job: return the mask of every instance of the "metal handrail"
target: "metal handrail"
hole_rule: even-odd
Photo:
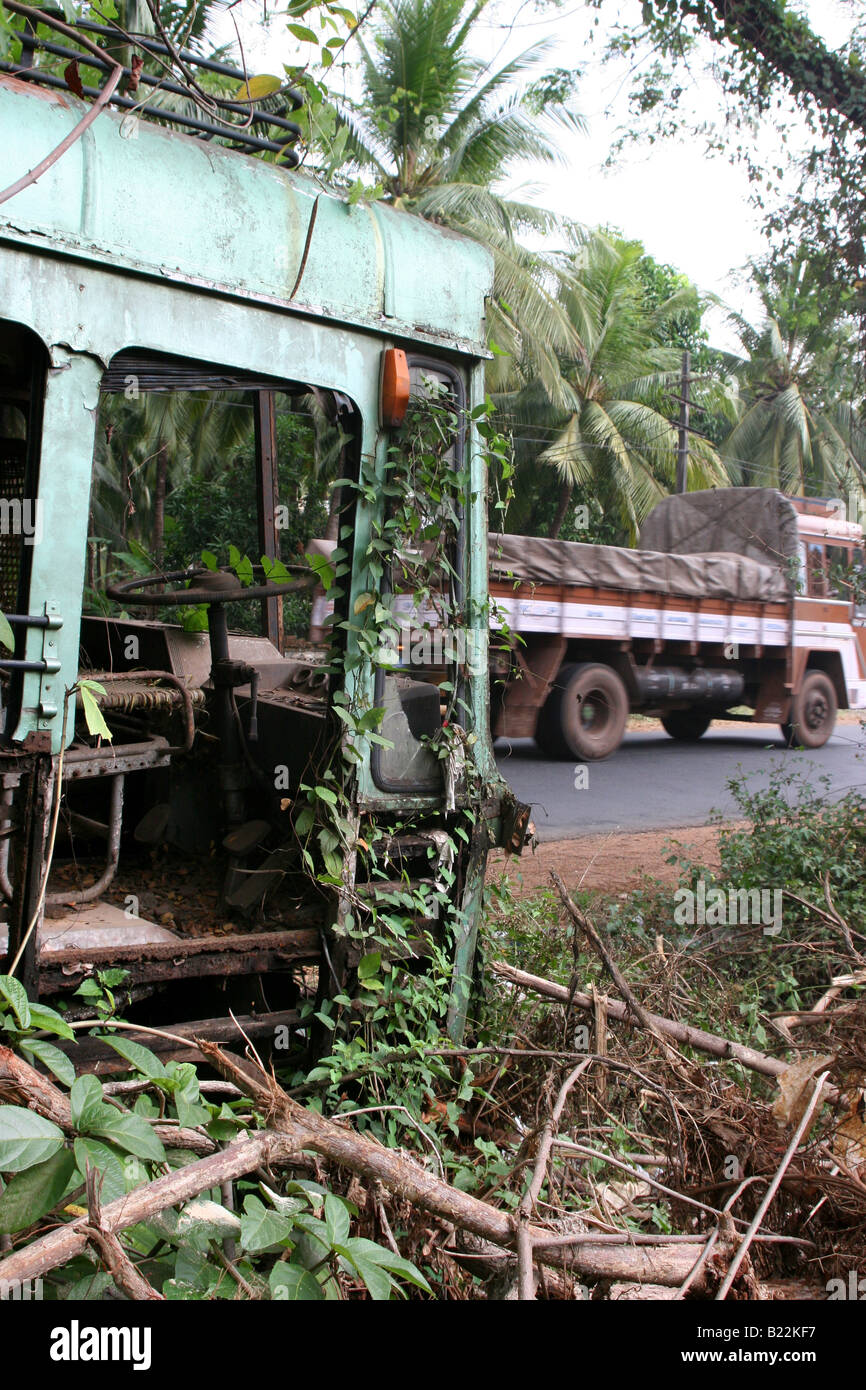
[[[217,137],[249,150],[278,153],[280,164],[295,168],[300,159],[289,146],[303,134],[298,124],[284,116],[243,100],[209,93],[209,97],[220,110],[246,118],[243,126],[211,120],[162,107],[146,106],[140,98],[124,95],[118,90],[111,95],[110,104],[125,110],[137,110],[141,116],[174,125],[208,138]],[[38,85],[69,90],[66,79],[32,65],[26,58],[37,49],[99,71],[110,72],[117,67],[107,49],[104,62],[90,51],[82,51],[36,34],[29,27],[18,34],[22,44],[22,62],[17,65],[5,60],[0,62],[0,71]],[[86,20],[80,20],[70,27],[121,43],[170,60],[178,58],[189,65],[242,83],[250,80],[250,75],[228,64],[205,58],[187,49],[173,50],[160,40],[138,35],[128,36],[118,29]],[[135,83],[193,100],[189,90],[170,77],[140,71],[134,75]],[[296,89],[288,87],[278,92],[292,110],[301,109],[304,96]],[[286,132],[283,139],[273,139],[250,133],[252,124]],[[100,89],[83,85],[82,90],[87,97],[98,98]],[[132,68],[124,66],[122,70],[124,78],[133,78]],[[46,7],[45,14],[61,16],[61,11]]]

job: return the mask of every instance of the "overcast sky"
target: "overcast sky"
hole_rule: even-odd
[[[478,21],[477,50],[493,70],[542,37],[556,40],[546,63],[551,66],[584,70],[576,103],[587,123],[587,133],[562,136],[566,163],[563,167],[520,168],[508,192],[520,193],[523,183],[531,185],[533,201],[591,225],[610,225],[643,242],[649,254],[684,271],[701,289],[712,291],[748,317],[757,318],[759,308],[746,286],[735,278],[748,260],[766,250],[745,169],[731,164],[723,154],[707,155],[701,144],[686,137],[626,148],[613,171],[603,168],[612,143],[630,122],[628,99],[630,72],[626,60],[604,65],[601,58],[606,36],[612,33],[619,13],[633,18],[639,0],[607,1],[598,16],[580,0],[563,0],[559,10],[536,10],[533,0],[495,0]],[[254,71],[279,71],[280,64],[305,58],[277,18],[267,32],[250,22],[262,11],[256,3],[234,9],[243,15],[243,33],[248,65]],[[842,44],[850,28],[851,13],[840,0],[805,0],[800,6],[831,48]],[[719,115],[719,90],[711,82],[688,98],[691,110],[710,120]],[[718,346],[734,347],[734,341],[721,316],[713,316],[710,329]],[[770,157],[774,150],[765,133],[760,148]]]

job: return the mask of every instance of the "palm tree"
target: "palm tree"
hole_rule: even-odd
[[[856,342],[853,325],[836,313],[831,317],[822,311],[823,268],[802,254],[790,266],[755,273],[767,317],[758,329],[736,315],[732,317],[746,352],[734,365],[740,393],[740,416],[721,450],[733,477],[746,483],[778,487],[789,494],[834,493],[863,481],[857,412],[849,405],[853,389],[852,362]]]
[[[134,400],[117,393],[102,396],[94,469],[95,484],[92,505],[92,526],[102,539],[115,545],[135,538],[159,562],[165,544],[165,499],[172,489],[191,476],[208,478],[252,436],[253,420],[249,399],[243,392],[177,392],[146,392]]]
[[[542,69],[549,43],[537,43],[493,72],[468,50],[473,27],[489,0],[477,0],[467,8],[466,0],[391,0],[377,12],[379,23],[370,45],[359,38],[363,86],[359,101],[335,98],[338,121],[347,132],[345,149],[357,168],[377,181],[383,199],[396,207],[449,226],[483,243],[494,254],[494,299],[489,312],[489,335],[503,356],[530,353],[538,370],[553,385],[556,380],[554,348],[576,350],[574,330],[557,297],[558,265],[553,258],[525,249],[516,238],[526,232],[547,233],[558,224],[551,213],[497,192],[517,160],[553,163],[562,157],[553,137],[556,131],[582,129],[582,120],[562,97],[562,82]]]
[[[662,326],[683,308],[683,291],[651,310],[637,268],[644,253],[641,245],[597,232],[584,239],[570,259],[569,273],[561,276],[560,302],[583,348],[575,356],[561,358],[559,399],[550,395],[543,381],[522,363],[512,378],[511,389],[498,398],[500,409],[512,419],[519,461],[533,466],[539,460],[555,469],[560,481],[559,503],[549,535],[558,536],[576,487],[599,503],[605,516],[616,518],[621,536],[634,539],[641,520],[674,484],[678,433],[668,417],[677,411],[673,400],[679,389],[680,352],[662,341]],[[690,440],[689,487],[703,487],[728,482],[712,444],[693,433]]]

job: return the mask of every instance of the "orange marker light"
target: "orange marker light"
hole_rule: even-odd
[[[399,349],[388,349],[383,352],[382,361],[380,396],[381,425],[388,428],[398,428],[405,422],[410,396],[410,375],[406,353]]]

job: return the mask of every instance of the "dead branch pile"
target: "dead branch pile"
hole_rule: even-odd
[[[460,1114],[460,1137],[469,1156],[482,1140],[510,1159],[472,1193],[446,1181],[430,1157],[386,1147],[340,1118],[327,1118],[289,1096],[249,1050],[244,1060],[201,1038],[196,1044],[207,1065],[249,1099],[263,1126],[219,1150],[203,1131],[172,1129],[165,1141],[191,1149],[194,1160],[103,1205],[96,1184],[88,1181],[86,1214],[34,1236],[0,1260],[0,1282],[35,1279],[90,1248],[127,1298],[160,1298],[130,1261],[120,1236],[129,1228],[246,1174],[315,1169],[359,1208],[362,1230],[439,1275],[446,1296],[454,1298],[766,1298],[784,1281],[801,1297],[824,1297],[827,1279],[861,1267],[866,1225],[866,1127],[863,1122],[863,1065],[855,1026],[864,1006],[840,997],[863,972],[833,981],[820,1008],[779,1021],[780,1047],[816,1034],[820,1048],[803,1044],[799,1060],[769,1055],[651,1010],[635,993],[598,930],[555,880],[572,929],[575,972],[567,987],[497,962],[491,968],[516,1008],[507,1043],[436,1051],[451,1065],[455,1088],[471,1064],[474,1100]],[[27,1106],[71,1133],[69,1103],[63,1092],[8,1049],[0,1048],[0,1100]],[[586,946],[601,959],[613,993],[578,991],[577,957]],[[660,982],[652,1001],[674,1003],[676,992],[661,964]],[[430,1119],[452,1097],[430,1095]],[[834,1013],[845,1021],[838,1039],[832,1031]],[[258,1296],[240,1280],[244,1296]]]

